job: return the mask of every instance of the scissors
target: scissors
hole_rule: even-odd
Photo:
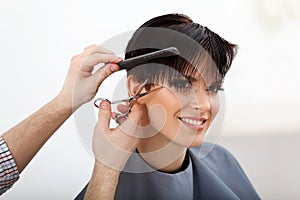
[[[148,62],[154,59],[158,58],[162,58],[181,55],[180,54],[180,53],[176,47],[169,47],[167,48],[152,52],[142,55],[127,59],[118,63],[120,70],[124,69],[129,70],[134,67]],[[131,109],[138,99],[150,93],[151,92],[147,92],[140,94],[140,93],[146,84],[147,84],[148,80],[145,80],[143,84],[141,84],[135,94],[127,98],[120,100],[111,101],[105,98],[97,98],[94,102],[94,104],[98,109],[99,107],[97,103],[104,100],[110,102],[110,104],[118,104],[124,102],[128,102],[129,105],[127,110],[125,113],[119,114],[116,116],[115,121],[119,124],[118,120],[123,117],[128,118],[128,114],[130,113]],[[153,91],[157,89],[152,90]]]
[[[118,120],[123,117],[128,118],[128,114],[130,113],[133,106],[139,98],[140,98],[150,93],[148,92],[147,92],[140,94],[140,93],[146,84],[147,84],[148,80],[147,78],[139,87],[134,95],[128,97],[124,99],[111,101],[105,98],[97,98],[94,102],[94,106],[98,108],[99,108],[98,102],[103,100],[106,101],[110,102],[110,104],[119,104],[123,102],[128,103],[128,108],[125,113],[119,114],[115,117],[115,121],[119,124]]]

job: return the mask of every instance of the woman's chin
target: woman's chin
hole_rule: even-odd
[[[194,148],[200,146],[203,142],[203,138],[201,137],[202,138],[198,137],[200,138],[195,138],[192,142],[188,147],[189,148]]]

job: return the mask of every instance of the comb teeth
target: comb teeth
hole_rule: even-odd
[[[145,63],[152,59],[167,57],[180,55],[180,53],[176,47],[170,47],[168,48],[167,48],[153,52],[138,56],[124,60],[119,63],[118,64],[120,68],[121,69],[125,69],[127,70],[132,69],[132,68]]]

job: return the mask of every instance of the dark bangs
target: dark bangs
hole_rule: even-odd
[[[191,48],[189,55],[191,56],[188,58],[182,58],[181,56],[177,56],[166,58],[158,59],[154,59],[149,62],[139,66],[135,67],[128,71],[128,75],[132,75],[136,81],[142,83],[147,79],[149,84],[145,87],[148,91],[154,85],[159,83],[162,84],[172,85],[171,83],[175,80],[186,80],[191,83],[197,80],[204,80],[206,84],[219,81],[221,81],[223,77],[219,74],[217,69],[209,54],[205,51],[193,50]],[[152,52],[153,50],[144,50],[146,54],[146,51]]]
[[[179,51],[181,56],[176,56],[158,59],[154,59],[143,65],[128,70],[128,75],[132,75],[138,82],[144,82],[147,78],[149,83],[153,84],[160,83],[170,83],[173,79],[184,78],[188,80],[195,78],[197,79],[202,78],[207,83],[209,82],[222,81],[230,67],[237,50],[237,46],[228,42],[209,29],[191,21],[190,18],[183,15],[173,14],[169,15],[161,16],[148,21],[137,30],[133,35],[126,48],[125,59],[133,57],[165,48],[175,46]]]

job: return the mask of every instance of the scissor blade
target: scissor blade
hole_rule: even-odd
[[[148,81],[148,79],[146,79],[139,87],[136,92],[135,95],[132,96],[132,99],[138,100],[136,99],[138,98],[140,93],[147,83]]]

